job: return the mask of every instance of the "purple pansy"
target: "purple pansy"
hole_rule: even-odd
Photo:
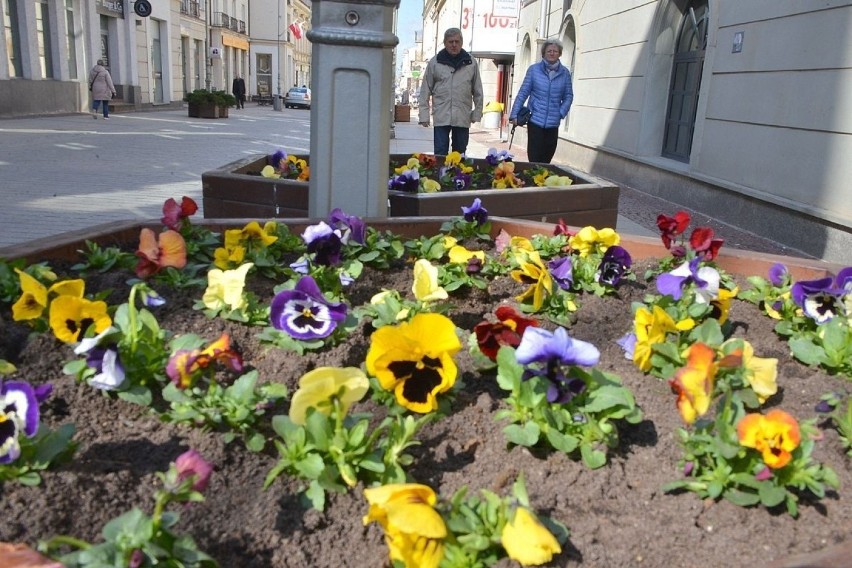
[[[845,313],[844,297],[852,293],[852,267],[846,267],[839,272],[835,278],[829,277],[808,281],[802,281],[794,283],[791,289],[791,294],[795,303],[803,309],[804,313],[819,324],[825,323],[840,313]]]
[[[274,328],[284,331],[296,339],[305,340],[317,339],[326,337],[332,333],[339,323],[345,319],[347,311],[346,304],[329,302],[323,295],[316,282],[311,276],[305,276],[299,280],[294,289],[279,292],[272,300],[270,311],[271,323]]]
[[[388,189],[408,192],[413,193],[417,193],[419,189],[420,177],[419,171],[414,169],[405,170],[398,175],[391,178],[388,182]]]
[[[547,393],[548,402],[565,404],[585,389],[585,382],[578,378],[565,376],[563,365],[573,365],[592,366],[598,363],[600,356],[599,350],[592,344],[569,337],[566,330],[560,326],[553,332],[537,327],[527,327],[515,354],[517,362],[522,365],[537,363],[541,364],[537,369],[525,369],[524,379],[539,376],[546,378],[550,383]]]
[[[513,155],[506,150],[501,150],[499,151],[492,147],[493,148],[489,148],[488,152],[485,158],[486,162],[491,166],[495,166],[503,162],[511,162],[513,159]]]
[[[469,189],[472,182],[472,177],[469,173],[457,172],[453,177],[452,182],[454,190],[461,191]]]
[[[308,259],[304,257],[300,257],[297,261],[295,261],[288,266],[297,273],[305,275],[309,274],[309,268],[310,268]]]
[[[789,273],[786,266],[781,263],[775,263],[769,270],[768,274],[770,283],[774,286],[779,287],[785,285],[788,281],[789,277]]]
[[[282,161],[287,161],[288,155],[282,150],[278,150],[270,157],[269,162],[272,167],[277,169],[281,169],[281,165]]]
[[[608,248],[604,254],[600,264],[596,275],[597,281],[603,284],[616,287],[632,263],[632,259],[627,250],[620,246],[615,245]]]
[[[92,387],[103,390],[113,390],[118,389],[125,379],[125,371],[120,359],[119,354],[115,346],[104,348],[97,347],[89,351],[87,357],[87,365],[95,369],[96,373],[88,382]]]
[[[547,264],[551,276],[560,288],[564,290],[570,290],[573,284],[573,266],[571,257],[567,256],[550,260]]]
[[[341,208],[335,208],[329,214],[327,222],[333,229],[340,232],[342,244],[346,244],[351,240],[359,244],[364,244],[366,236],[366,225],[360,217],[346,214]]]
[[[636,341],[637,343],[637,337],[635,333],[629,332],[617,340],[616,339],[616,343],[624,349],[625,359],[632,360],[634,356]]]
[[[676,300],[680,300],[684,288],[692,282],[696,285],[696,302],[706,304],[718,296],[720,277],[718,271],[713,268],[700,265],[701,259],[695,258],[689,262],[682,264],[670,272],[659,275],[656,282],[659,293],[672,296]]]
[[[461,208],[463,215],[465,221],[475,223],[478,225],[482,225],[486,223],[488,219],[488,211],[482,205],[480,198],[475,198],[472,204],[468,207],[462,206]]]
[[[39,400],[36,395],[36,391],[29,383],[17,381],[0,383],[0,464],[8,464],[20,457],[21,449],[19,438],[21,433],[30,438],[37,434],[39,422]]]
[[[322,221],[315,225],[308,226],[302,236],[307,246],[307,251],[314,254],[315,262],[320,265],[329,266],[335,266],[339,264],[340,260],[342,244],[341,234],[326,223]]]

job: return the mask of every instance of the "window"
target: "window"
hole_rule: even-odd
[[[5,36],[7,44],[8,66],[9,77],[23,77],[22,61],[21,56],[21,48],[18,21],[17,0],[6,0],[4,4],[4,20]]]
[[[51,38],[50,17],[49,7],[46,1],[37,0],[35,4],[36,30],[36,37],[37,41],[39,62],[41,70],[41,76],[44,78],[53,78],[54,75],[53,68]]]
[[[662,156],[688,162],[690,155],[707,40],[708,8],[707,0],[698,0],[691,3],[682,17],[674,57],[671,83],[669,93]]]
[[[66,12],[66,23],[67,63],[70,79],[78,79],[76,42],[75,37],[76,35],[74,21],[74,9],[73,4],[74,0],[65,0]]]

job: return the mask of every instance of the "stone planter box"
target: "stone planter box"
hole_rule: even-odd
[[[188,117],[215,119],[222,118],[228,118],[228,107],[224,106],[221,107],[213,103],[198,104],[196,103],[188,103]]]
[[[410,193],[392,190],[388,191],[391,217],[458,216],[462,206],[469,206],[475,197],[479,197],[491,215],[556,223],[561,218],[570,226],[616,227],[618,209],[619,187],[606,181],[572,169],[547,166],[554,174],[571,176],[573,185],[565,187],[543,187],[515,189],[490,189],[432,193]],[[239,160],[202,174],[204,216],[208,218],[256,217],[261,218],[288,217],[303,217],[308,215],[308,182],[264,178],[257,175],[266,163],[265,157]],[[411,156],[407,154],[394,154],[390,156],[391,165],[403,163]],[[535,164],[516,162],[516,173],[522,172]]]
[[[29,263],[50,260],[74,261],[79,259],[79,251],[84,249],[87,239],[103,246],[134,246],[138,243],[140,230],[146,226],[157,232],[163,229],[159,218],[145,221],[133,220],[112,222],[93,226],[87,229],[60,234],[6,247],[0,247],[0,258],[7,260],[24,259]],[[795,280],[817,279],[836,274],[846,265],[817,260],[722,248],[716,262],[720,267],[732,273],[766,275],[772,265],[780,262],[786,266]],[[447,221],[447,217],[426,217],[418,219],[408,218],[390,219],[386,218],[364,219],[368,225],[380,231],[388,230],[405,237],[431,236],[439,233],[441,225]],[[492,217],[492,237],[504,230],[513,236],[531,237],[537,234],[552,234],[553,224],[500,217]],[[670,254],[663,246],[659,238],[628,235],[622,235],[621,245],[629,251],[634,261],[649,258],[663,258]],[[241,227],[251,221],[265,222],[262,217],[219,219],[194,219],[192,223],[220,233],[227,229]],[[299,234],[316,221],[305,218],[275,219],[288,225],[292,233]]]

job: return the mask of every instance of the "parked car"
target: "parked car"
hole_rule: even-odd
[[[289,89],[284,98],[284,104],[285,108],[296,108],[301,107],[310,109],[311,103],[311,89],[306,87],[294,87]]]

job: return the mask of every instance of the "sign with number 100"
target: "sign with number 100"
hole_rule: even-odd
[[[461,16],[461,26],[467,48],[474,53],[491,53],[498,54],[502,53],[511,54],[515,50],[519,5],[518,0],[464,0]]]

